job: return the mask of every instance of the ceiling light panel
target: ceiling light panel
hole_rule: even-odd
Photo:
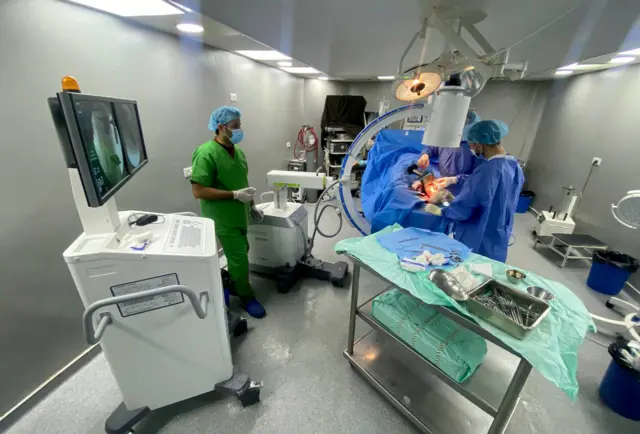
[[[640,48],[636,49],[634,49],[632,50],[626,51],[619,53],[620,55],[625,56],[640,56]]]
[[[106,12],[125,17],[179,15],[185,12],[162,0],[71,0],[69,1]]]
[[[380,80],[394,80],[395,78],[395,76],[378,76],[376,77]]]
[[[636,60],[636,58],[635,57],[625,56],[619,56],[621,57],[616,57],[612,59],[611,59],[609,63],[616,64],[623,64],[632,62]]]
[[[194,34],[201,33],[205,30],[204,29],[201,25],[194,23],[181,23],[176,25],[176,28],[180,31],[186,33]]]
[[[290,67],[294,64],[290,61],[279,61],[278,64],[279,66],[284,67]]]
[[[566,75],[570,75],[574,72],[571,70],[557,70],[555,73],[555,75],[561,76]]]
[[[317,74],[321,72],[311,67],[310,67],[283,67],[282,70],[293,74]]]
[[[269,61],[286,60],[290,60],[291,58],[277,51],[273,50],[237,50],[236,53],[250,58],[256,60]]]

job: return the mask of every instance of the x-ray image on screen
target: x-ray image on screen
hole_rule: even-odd
[[[128,172],[125,166],[123,150],[121,140],[113,113],[112,104],[108,102],[79,100],[75,103],[82,139],[89,162],[93,180],[100,196],[104,196],[120,182],[124,179]]]
[[[146,158],[144,147],[140,131],[140,126],[136,106],[132,103],[114,102],[120,136],[125,152],[125,157],[129,164],[131,170],[137,168]]]

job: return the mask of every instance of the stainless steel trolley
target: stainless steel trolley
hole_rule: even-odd
[[[354,263],[348,342],[344,355],[352,366],[379,392],[423,432],[434,434],[476,434],[482,432],[493,434],[503,434],[520,400],[520,394],[532,368],[530,363],[470,319],[442,306],[430,306],[457,323],[487,340],[488,350],[485,360],[475,373],[463,383],[456,382],[377,322],[370,313],[373,299],[396,286],[357,258],[347,255]],[[383,282],[384,290],[359,305],[358,301],[361,270],[371,273]],[[371,329],[356,340],[356,318],[363,320]]]

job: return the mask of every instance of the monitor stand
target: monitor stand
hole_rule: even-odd
[[[72,190],[75,203],[83,228],[84,234],[90,235],[116,232],[120,225],[117,206],[114,197],[110,198],[103,206],[95,208],[88,206],[79,172],[77,169],[69,169]]]

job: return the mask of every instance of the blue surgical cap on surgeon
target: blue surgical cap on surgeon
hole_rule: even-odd
[[[468,133],[468,141],[472,143],[477,143],[485,145],[494,145],[500,142],[508,133],[508,126],[503,121],[495,120],[489,120],[485,121],[480,121],[472,126]]]
[[[468,136],[469,131],[471,128],[476,123],[481,121],[480,117],[475,111],[469,110],[466,118],[465,125],[463,129],[463,132],[462,141],[469,141]]]
[[[208,126],[209,130],[215,132],[220,124],[226,124],[234,119],[238,119],[242,116],[240,110],[235,107],[227,106],[222,106],[213,111],[210,117],[209,124]]]
[[[481,120],[479,116],[475,111],[471,110],[469,110],[466,117],[466,121],[465,124],[467,125],[471,125],[480,121]]]

